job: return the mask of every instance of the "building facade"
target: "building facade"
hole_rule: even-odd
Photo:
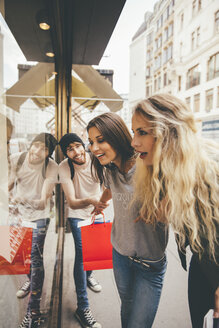
[[[203,130],[207,136],[215,136],[219,139],[219,131],[218,127],[219,119],[219,3],[215,0],[161,0],[155,4],[153,13],[146,13],[144,22],[134,36],[130,48],[130,92],[129,103],[132,108],[137,101],[156,93],[170,93],[177,96],[186,101],[191,108],[195,115],[203,121]]]

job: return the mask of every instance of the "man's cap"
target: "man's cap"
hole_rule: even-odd
[[[40,133],[32,140],[31,145],[36,142],[40,142],[44,143],[47,148],[48,148],[49,152],[49,157],[51,156],[55,148],[58,143],[56,139],[52,134],[48,133]]]
[[[82,140],[77,134],[73,133],[68,133],[66,134],[60,139],[59,144],[64,155],[67,156],[66,152],[67,148],[69,145],[70,144],[76,142],[81,143],[85,149],[85,147],[84,142]]]

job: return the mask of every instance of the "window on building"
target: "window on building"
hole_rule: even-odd
[[[170,60],[172,57],[172,52],[173,48],[172,44],[170,44],[167,50],[167,60]]]
[[[155,77],[154,84],[154,90],[156,93],[157,89],[157,79]]]
[[[206,107],[205,105],[206,109],[206,112],[210,112],[208,111],[212,110],[213,106],[213,89],[210,89],[206,91]]]
[[[164,42],[167,41],[168,37],[168,29],[167,27],[164,31]]]
[[[184,43],[180,42],[180,51],[179,49],[180,53],[179,56],[180,54],[180,62],[182,62],[182,54],[183,48],[183,44]]]
[[[172,0],[169,6],[169,15],[171,15],[173,11],[174,2]]]
[[[180,29],[183,29],[184,19],[184,13],[182,13],[180,17]]]
[[[192,98],[188,97],[185,99],[186,104],[190,107],[191,99]]]
[[[173,35],[173,22],[169,25],[168,30],[168,38]]]
[[[200,27],[198,27],[191,35],[191,49],[192,51],[200,45]]]
[[[164,88],[167,84],[167,73],[165,72],[163,76],[163,80]]]
[[[217,108],[219,108],[219,86],[217,89]]]
[[[170,14],[169,13],[169,6],[167,6],[166,11],[166,16],[168,20]]]
[[[163,21],[164,23],[167,19],[168,18],[167,13],[167,9],[165,9],[163,13]]]
[[[146,58],[148,62],[151,58],[151,51],[149,50],[148,49],[146,57]]]
[[[210,80],[215,78],[219,76],[219,52],[215,54],[211,57],[210,58],[208,62],[207,73],[207,80]]]
[[[215,14],[215,30],[217,34],[219,31],[219,9]]]
[[[200,65],[197,65],[188,70],[187,75],[186,84],[186,88],[188,89],[195,86],[200,84],[200,74],[201,76],[200,69]]]
[[[196,15],[195,14],[196,8],[196,0],[193,0],[192,5],[192,16]]]
[[[147,45],[150,45],[152,42],[153,36],[153,32],[151,32],[147,37]]]
[[[200,27],[198,27],[196,31],[196,46],[198,47],[200,43]]]
[[[191,37],[191,50],[193,51],[195,48],[195,32],[192,32]]]
[[[149,97],[150,95],[150,86],[146,86],[146,97]]]
[[[155,70],[160,68],[161,66],[161,54],[159,55],[155,58]]]
[[[194,112],[199,112],[200,110],[200,94],[195,94],[194,97]]]
[[[164,26],[163,25],[163,13],[160,17],[160,27]]]
[[[159,29],[159,19],[157,20],[156,31],[160,30]]]
[[[201,10],[201,0],[197,0],[198,2],[198,11]]]
[[[181,91],[181,76],[178,76],[178,91]]]
[[[149,78],[151,75],[151,68],[149,65],[146,69],[146,78]]]
[[[165,64],[167,61],[167,48],[165,48],[163,52],[163,63]]]
[[[201,4],[202,4],[201,0],[194,0],[192,3],[192,16],[194,16],[197,12],[201,10]]]
[[[158,79],[158,90],[162,89],[161,88],[161,76],[159,76]]]
[[[158,47],[159,49],[162,45],[162,35],[160,35],[158,39]]]

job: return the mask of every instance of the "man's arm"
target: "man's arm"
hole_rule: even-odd
[[[75,196],[75,192],[74,187],[72,181],[70,177],[68,178],[66,177],[64,182],[61,183],[66,199],[70,208],[73,209],[81,209],[91,205],[95,206],[98,202],[98,199],[96,198],[92,198],[76,199]]]
[[[39,199],[31,199],[24,197],[21,198],[15,197],[14,201],[27,206],[28,205],[35,209],[36,210],[43,210],[46,208],[48,201],[52,196],[55,185],[57,183],[58,177],[58,166],[55,162],[50,166],[48,166],[48,173],[46,173],[46,177],[43,183],[41,194]]]
[[[39,200],[35,200],[29,201],[29,204],[33,207],[38,210],[44,210],[46,207],[48,201],[52,196],[53,191],[55,186],[55,182],[57,182],[53,180],[55,179],[47,178],[46,178],[43,184],[43,185],[41,193],[41,197]],[[28,204],[28,199],[27,202]]]

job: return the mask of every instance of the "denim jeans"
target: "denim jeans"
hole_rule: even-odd
[[[78,222],[83,221],[83,220],[75,218],[68,218],[73,236],[75,247],[75,258],[73,274],[75,283],[77,298],[77,303],[78,309],[83,310],[90,307],[89,306],[87,291],[87,278],[91,275],[92,271],[84,271],[83,268],[82,246],[81,235],[81,228],[78,228]]]
[[[40,311],[40,303],[43,285],[44,279],[44,272],[43,255],[43,251],[45,239],[49,224],[50,219],[40,219],[33,222],[37,224],[37,228],[33,230],[32,240],[31,261],[31,268],[30,273],[28,276],[30,280],[30,296],[28,304],[28,311]]]
[[[149,268],[140,263],[137,263],[127,257],[120,254],[113,248],[113,268],[115,279],[121,302],[121,316],[122,328],[150,328],[152,325],[157,311],[162,289],[164,276],[166,271],[166,256],[158,262],[149,263]]]

